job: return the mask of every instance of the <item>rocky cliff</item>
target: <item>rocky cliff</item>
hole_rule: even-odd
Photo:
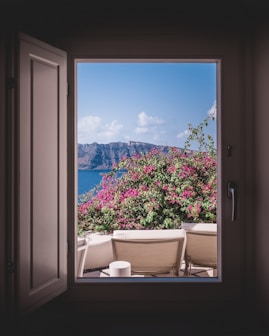
[[[165,153],[168,151],[168,147],[164,146],[159,146],[152,144],[130,141],[129,143],[117,142],[106,144],[100,144],[96,143],[88,144],[78,144],[78,169],[82,170],[97,169],[111,169],[114,164],[119,162],[122,158],[126,157],[130,157],[136,154],[144,153],[148,152],[153,148],[160,150]]]

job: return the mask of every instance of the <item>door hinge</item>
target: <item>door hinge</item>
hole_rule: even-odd
[[[16,87],[16,79],[13,77],[9,77],[7,80],[7,88],[10,89],[15,89]]]

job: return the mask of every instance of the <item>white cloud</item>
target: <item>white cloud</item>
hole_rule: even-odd
[[[165,133],[166,132],[160,129],[159,130],[159,125],[164,124],[163,120],[157,117],[147,115],[145,112],[142,112],[138,114],[138,119],[137,121],[138,127],[135,128],[135,133],[138,134],[143,134],[147,135],[147,139],[152,138],[153,140],[157,140],[160,136],[160,135]]]
[[[98,135],[102,137],[103,138],[107,139],[109,141],[115,140],[115,138],[119,133],[123,126],[121,123],[120,125],[116,119],[109,124],[105,124],[99,132]]]
[[[102,122],[100,117],[94,116],[87,116],[78,120],[78,130],[79,132],[82,131],[96,130],[97,129],[101,126]]]
[[[137,134],[143,137],[141,140],[146,142],[150,141],[156,141],[160,139],[162,135],[163,135],[167,132],[159,127],[166,122],[158,117],[156,117],[147,115],[145,112],[140,112],[137,117],[137,126],[134,131]]]
[[[147,115],[145,112],[142,112],[138,114],[138,126],[143,127],[157,125],[163,124],[164,122],[163,120],[157,117]]]
[[[149,132],[149,128],[145,127],[139,127],[135,128],[135,133],[139,134],[148,133]]]
[[[208,112],[208,116],[211,118],[216,118],[217,113],[217,109],[216,102],[215,100],[212,106],[209,110]]]
[[[87,116],[78,120],[78,143],[91,143],[93,142],[106,143],[117,140],[117,137],[120,131],[124,126],[117,121],[118,120],[114,120],[110,123],[104,123],[100,117],[96,116]]]
[[[178,133],[176,137],[180,139],[184,137],[186,137],[190,134],[190,130],[188,129],[187,129],[182,132]]]

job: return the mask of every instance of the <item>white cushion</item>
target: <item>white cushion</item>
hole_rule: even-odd
[[[170,238],[181,237],[185,237],[185,230],[179,229],[168,229],[160,230],[154,229],[152,230],[115,230],[113,233],[113,237],[124,239],[151,239]]]
[[[215,235],[217,232],[217,224],[215,223],[182,223],[182,229],[186,230],[187,231],[193,231],[199,233],[204,233],[211,234]]]

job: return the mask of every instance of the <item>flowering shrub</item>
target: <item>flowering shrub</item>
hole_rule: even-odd
[[[160,229],[179,228],[182,221],[195,222],[216,222],[216,162],[215,157],[204,152],[191,152],[187,154],[182,150],[175,148],[170,148],[168,154],[162,154],[154,149],[149,153],[124,159],[109,173],[104,175],[96,193],[90,193],[88,199],[78,206],[78,230],[80,234],[89,230],[109,233],[116,229]],[[118,170],[126,170],[119,178],[117,174]]]
[[[214,117],[209,116],[196,128],[189,124],[189,134],[183,150],[171,147],[166,155],[154,149],[149,153],[138,155],[121,160],[118,165],[115,165],[110,173],[104,175],[100,184],[84,196],[83,202],[78,205],[78,233],[82,235],[88,231],[110,233],[117,229],[161,229],[180,228],[182,222],[216,222],[216,194],[217,190],[216,169],[216,152],[211,135],[205,136],[204,129]],[[188,149],[192,141],[199,141],[199,150],[195,152]],[[118,172],[124,170],[123,174],[119,176]]]

